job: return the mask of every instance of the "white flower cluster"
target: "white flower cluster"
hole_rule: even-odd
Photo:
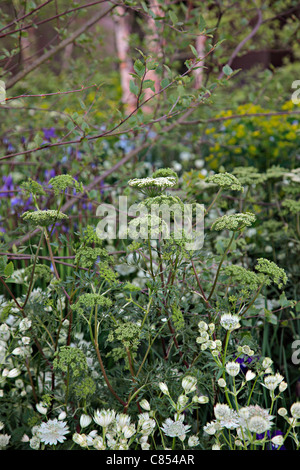
[[[132,423],[129,415],[122,413],[117,413],[113,410],[108,409],[96,410],[92,419],[89,415],[81,415],[80,423],[82,428],[89,426],[93,421],[103,429],[100,436],[97,430],[91,430],[88,434],[82,433],[75,433],[72,438],[74,442],[83,448],[93,448],[97,450],[128,450],[133,441],[138,442],[143,450],[148,450],[150,446],[148,439],[156,427],[156,423],[152,416],[152,413],[147,411],[139,414],[137,424]],[[150,410],[150,405],[144,398],[140,403],[143,409]]]
[[[173,187],[176,183],[176,179],[173,177],[159,177],[155,178],[151,177],[146,177],[148,178],[135,178],[133,179],[128,182],[129,186],[139,188],[139,189],[153,187],[165,188],[169,187]]]
[[[177,179],[172,176],[166,176],[162,177],[157,177],[135,178],[128,181],[129,186],[137,189],[144,194],[150,197],[157,195],[162,193],[165,189],[173,187],[177,183]]]
[[[259,434],[264,433],[272,427],[274,416],[269,414],[269,412],[257,405],[252,405],[241,408],[237,411],[225,404],[215,404],[214,410],[215,420],[208,423],[203,427],[206,434],[213,435],[225,428],[231,430],[236,429],[237,435],[235,439],[239,441],[240,445],[245,445],[256,439],[255,433]]]
[[[204,321],[200,321],[198,324],[199,335],[196,339],[196,342],[201,345],[201,351],[204,351],[208,349],[210,350],[213,356],[218,357],[222,348],[222,341],[213,339],[213,334],[215,330],[215,325],[212,323],[208,324]]]

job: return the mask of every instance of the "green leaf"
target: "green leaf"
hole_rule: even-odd
[[[148,79],[143,82],[143,89],[145,89],[150,88],[154,93],[155,91],[155,82],[152,80]]]
[[[130,79],[130,90],[136,97],[139,93],[139,88],[132,79],[131,81]]]
[[[14,266],[12,261],[10,262],[6,265],[6,266],[4,270],[4,274],[6,277],[10,277],[13,274],[14,270]]]
[[[230,76],[233,72],[233,71],[229,65],[227,63],[223,68],[222,70],[225,75]]]
[[[161,83],[161,87],[164,88],[168,85],[169,85],[170,82],[168,78],[163,78],[165,79],[162,79]]]
[[[205,30],[206,26],[206,24],[205,20],[201,14],[200,13],[199,22],[199,29],[202,33]]]
[[[178,23],[178,18],[176,14],[172,11],[169,11],[169,15],[171,20],[173,24],[174,25]]]
[[[190,44],[189,47],[191,48],[192,52],[196,58],[197,56],[198,58],[198,53],[194,46]]]
[[[138,77],[142,78],[145,72],[145,67],[143,63],[139,59],[134,62],[134,69]]]

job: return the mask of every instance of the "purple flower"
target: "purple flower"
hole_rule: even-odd
[[[267,436],[270,440],[274,437],[278,435],[283,435],[282,431],[278,430],[274,431],[271,435],[270,431],[267,431]],[[268,442],[269,450],[277,450],[279,446],[274,444],[275,443],[270,442],[269,444]],[[256,436],[257,440],[260,440],[264,438],[265,437],[265,433],[261,433],[263,434],[257,434]],[[283,444],[281,447],[280,445],[280,450],[286,450],[286,448]]]
[[[1,189],[0,187],[0,197],[9,197],[10,195],[10,190],[11,192],[14,188],[13,180],[11,175],[7,175],[9,176],[3,176],[2,179],[4,184],[3,185]]]
[[[54,169],[50,169],[52,170],[45,170],[44,174],[46,181],[48,181],[52,178],[56,176],[56,173]]]
[[[51,141],[51,139],[57,137],[57,135],[55,133],[55,128],[53,127],[49,128],[43,128],[44,137],[47,141]]]

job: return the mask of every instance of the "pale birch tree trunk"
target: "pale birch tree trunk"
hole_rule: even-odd
[[[129,39],[131,31],[130,18],[129,14],[126,13],[126,9],[121,6],[117,6],[117,14],[115,17],[115,38],[118,57],[119,58],[120,76],[122,91],[122,101],[126,107],[128,112],[132,112],[136,107],[136,97],[130,91],[130,81],[133,77],[129,74],[133,72],[133,64],[130,55]]]
[[[194,86],[195,89],[199,89],[202,86],[203,82],[203,72],[204,60],[202,60],[198,62],[197,67],[201,67],[194,70],[194,75],[195,79]],[[202,35],[198,36],[195,43],[195,48],[198,54],[198,57],[201,58],[205,56],[205,48],[206,36]]]
[[[148,44],[147,54],[155,59],[159,59],[162,55],[162,42],[163,40],[160,34],[160,32],[155,21],[152,17],[149,17],[148,22],[148,28],[150,32],[147,36],[147,46]],[[156,74],[155,70],[149,70],[146,75],[145,79],[154,81],[155,92],[158,92],[160,88],[160,77]],[[157,0],[149,0],[149,5],[151,9],[155,16],[164,17],[165,13],[161,7],[157,2]],[[149,88],[145,90],[145,99],[149,98],[153,95],[153,91]],[[143,108],[146,112],[150,112],[151,110],[150,104]]]

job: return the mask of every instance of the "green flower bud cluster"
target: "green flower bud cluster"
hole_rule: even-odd
[[[232,278],[232,280],[240,286],[244,286],[251,290],[256,290],[260,286],[264,279],[264,276],[256,273],[245,268],[241,266],[235,265],[230,265],[223,268],[224,274]]]
[[[49,185],[52,186],[55,195],[58,196],[60,193],[65,191],[68,187],[74,188],[78,192],[83,192],[84,190],[83,185],[76,180],[70,175],[65,174],[67,175],[59,175],[54,177],[49,180]]]
[[[94,247],[85,246],[78,248],[78,249],[75,255],[75,264],[77,264],[85,268],[91,268],[96,262],[99,258],[102,261],[106,261],[109,259],[109,255],[106,249],[104,248],[98,247]]]
[[[109,308],[112,304],[112,300],[100,294],[88,293],[84,294],[82,294],[78,299],[76,303],[70,306],[70,308],[74,311],[78,312],[80,314],[84,314],[85,311],[93,308],[97,305],[98,306]]]
[[[259,258],[257,261],[257,266],[256,264],[255,269],[259,272],[264,274],[268,277],[272,279],[274,283],[278,285],[279,289],[280,288],[285,284],[286,284],[288,279],[284,269],[280,268],[273,262],[263,258]]]
[[[29,178],[28,180],[24,182],[20,185],[22,190],[25,194],[29,194],[45,196],[47,194],[46,193],[43,187],[37,182]]]
[[[29,280],[31,277],[33,269],[34,268],[34,280],[41,279],[42,279],[47,283],[51,281],[53,277],[53,273],[50,268],[49,266],[42,264],[37,264],[36,263],[35,268],[33,264],[25,268],[24,272],[24,276],[25,280]]]
[[[217,219],[212,225],[211,229],[219,231],[227,229],[233,231],[237,231],[241,230],[247,226],[251,226],[255,222],[256,218],[254,214],[249,212],[239,213],[227,215],[227,214]]]
[[[31,224],[35,226],[42,226],[46,227],[52,225],[58,221],[69,219],[67,215],[59,211],[53,210],[38,210],[36,211],[28,211],[24,212],[21,216],[24,220],[28,221]]]
[[[140,342],[140,335],[141,331],[138,325],[130,321],[119,322],[119,325],[109,333],[107,340],[109,342],[113,342],[118,341],[122,343],[123,347],[116,347],[107,355],[113,357],[116,362],[121,359],[125,359],[126,363],[128,364],[127,360],[128,360],[127,352],[129,349],[132,354],[133,358]]]
[[[220,173],[212,175],[206,178],[206,182],[215,184],[216,185],[223,189],[229,189],[235,191],[243,191],[244,189],[241,183],[237,177],[229,173],[225,172],[224,173]]]
[[[71,370],[75,378],[81,375],[83,371],[86,371],[88,367],[85,354],[84,355],[83,351],[76,347],[66,346],[62,346],[56,354],[56,357],[53,362],[53,368],[58,369],[65,373]]]
[[[162,168],[157,170],[152,174],[153,179],[154,178],[166,177],[170,177],[175,178],[177,184],[178,180],[178,176],[177,173],[173,170],[169,168]]]
[[[286,208],[287,210],[293,214],[296,214],[300,213],[300,203],[299,199],[298,201],[290,199],[286,199],[282,202],[282,206]]]
[[[242,185],[255,185],[263,183],[267,178],[267,176],[263,173],[258,172],[256,168],[254,167],[250,167],[246,166],[248,167],[236,167],[234,168],[233,173],[238,179]]]

